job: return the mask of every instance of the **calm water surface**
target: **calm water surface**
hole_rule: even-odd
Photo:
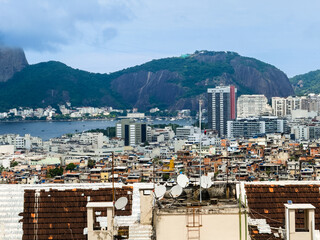
[[[64,134],[68,133],[72,133],[86,131],[92,129],[100,128],[104,129],[108,127],[114,127],[117,121],[100,120],[98,121],[76,121],[68,122],[70,121],[62,122],[0,122],[0,135],[5,134],[18,134],[22,135],[27,134],[31,134],[31,136],[35,136],[40,137],[44,140],[47,140],[51,138],[58,137]],[[150,124],[157,124],[164,123],[162,124],[171,123],[175,123],[181,125],[190,125],[194,123],[186,120],[166,121],[161,121],[155,120]]]

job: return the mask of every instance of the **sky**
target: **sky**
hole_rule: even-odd
[[[273,65],[285,72],[290,77],[320,68],[320,0],[303,1],[299,0],[169,0],[0,0],[0,45],[19,47],[24,48],[27,59],[30,64],[53,60],[62,62],[72,67],[93,72],[108,73],[144,63],[153,59],[176,56],[201,50],[220,51],[234,51],[244,56],[253,57]]]

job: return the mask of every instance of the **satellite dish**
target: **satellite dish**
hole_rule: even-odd
[[[173,198],[177,198],[178,197],[182,194],[183,190],[181,186],[179,185],[175,185],[175,186],[171,188],[170,193]]]
[[[177,178],[177,182],[180,187],[184,188],[188,186],[189,182],[189,180],[187,176],[183,174],[180,174]]]
[[[159,199],[163,197],[166,191],[166,187],[163,185],[156,185],[154,191],[155,197]]]
[[[210,176],[202,176],[200,180],[201,180],[201,187],[206,189],[211,187],[212,185],[212,181]]]
[[[128,199],[125,197],[120,197],[115,203],[115,207],[117,210],[121,210],[121,209],[125,208],[128,203]]]

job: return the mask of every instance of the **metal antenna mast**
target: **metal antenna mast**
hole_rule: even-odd
[[[112,152],[112,200],[113,204],[112,211],[112,223],[113,221],[112,238],[114,234],[114,225],[115,209],[115,193],[114,178],[114,152]]]
[[[201,132],[202,134],[201,125],[201,119],[202,115],[201,110],[201,106],[202,102],[200,98],[199,103],[199,126],[200,130],[199,145],[199,157],[200,165],[199,163],[200,167],[200,173],[199,177],[200,177],[199,183],[200,187],[200,204],[202,201],[202,197],[201,190],[202,192],[201,186],[201,182],[202,170],[202,166],[201,151],[202,139]]]

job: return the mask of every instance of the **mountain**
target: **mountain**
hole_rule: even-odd
[[[291,85],[286,75],[275,67],[252,58],[243,57],[236,53],[232,52],[220,52],[198,51],[193,54],[178,57],[154,60],[145,64],[124,70],[119,72],[120,76],[112,81],[112,89],[120,95],[127,102],[134,102],[136,107],[148,106],[158,104],[163,104],[163,107],[168,107],[172,109],[179,109],[186,108],[197,109],[199,95],[205,95],[207,88],[223,84],[234,84],[238,89],[238,94],[264,94],[269,98],[273,96],[287,96],[294,93]]]
[[[296,95],[303,95],[309,93],[320,93],[320,70],[315,70],[317,71],[312,71],[305,74],[298,75],[292,78],[290,78],[290,81],[293,86]]]
[[[110,83],[108,74],[96,74],[71,68],[60,62],[51,61],[32,65],[30,65],[14,75],[10,80],[4,83],[0,83],[0,105],[2,109],[21,106],[26,107],[45,107],[49,105],[54,106],[58,104],[64,104],[67,102],[71,102],[75,106],[94,106],[111,105],[117,107],[123,107],[118,103],[122,101],[109,89]]]
[[[0,82],[5,82],[11,78],[16,72],[20,71],[27,66],[28,66],[28,62],[27,61],[23,50],[18,48],[14,48],[2,47],[0,45]]]
[[[273,66],[252,58],[245,57],[233,52],[221,52],[197,51],[193,54],[187,54],[180,57],[175,57],[153,60],[144,64],[109,74],[95,74],[71,68],[59,62],[46,62],[28,66],[21,71],[16,73],[9,81],[0,84],[0,105],[2,109],[19,106],[42,107],[50,105],[63,104],[67,101],[71,102],[73,106],[111,106],[121,108],[129,108],[136,107],[143,111],[153,107],[167,108],[171,110],[187,108],[196,110],[198,106],[198,100],[200,96],[205,97],[207,88],[223,84],[234,84],[238,89],[238,94],[264,94],[269,98],[273,96],[287,96],[293,94],[293,89],[286,75],[281,71]]]

